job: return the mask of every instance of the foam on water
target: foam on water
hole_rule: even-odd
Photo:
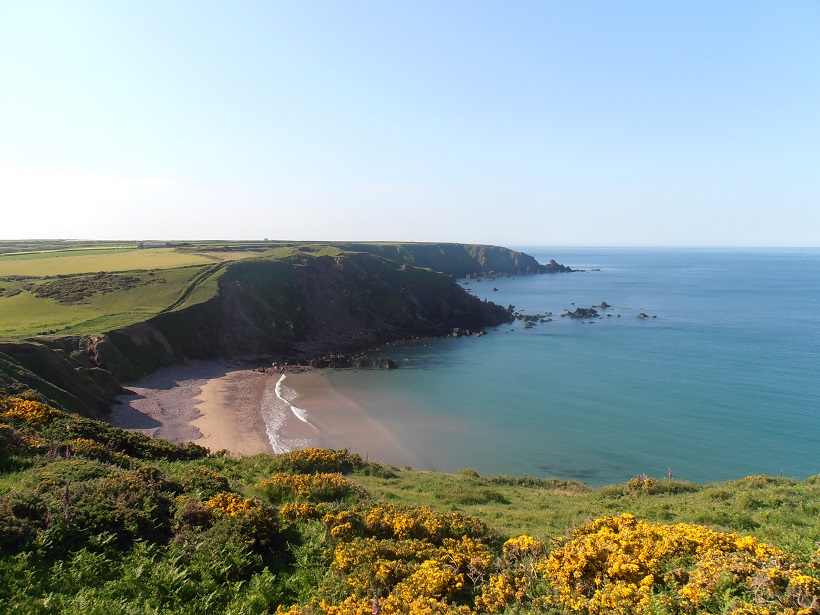
[[[286,374],[282,374],[275,386],[275,393],[278,398],[288,406],[293,414],[299,419],[304,422],[312,425],[307,417],[307,412],[303,409],[299,408],[294,405],[284,396],[285,392],[283,384],[286,378]],[[295,396],[295,392],[290,389],[288,389],[291,395]]]
[[[313,426],[308,419],[306,411],[293,405],[290,400],[296,398],[297,394],[291,389],[284,387],[286,375],[282,374],[271,388],[270,382],[266,387],[262,397],[262,413],[266,426],[266,431],[275,454],[279,454],[319,444],[316,440],[307,438],[289,438],[284,435],[283,430],[287,423],[288,418],[290,413],[303,422]]]

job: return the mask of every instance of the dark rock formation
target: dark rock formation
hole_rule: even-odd
[[[598,312],[593,308],[576,308],[574,312],[567,313],[569,317],[575,319],[589,319],[598,317]]]
[[[66,409],[87,413],[104,412],[122,390],[117,383],[133,381],[157,369],[187,359],[243,358],[264,356],[327,367],[343,367],[355,364],[351,353],[393,340],[448,335],[456,328],[469,332],[513,320],[507,309],[469,295],[449,276],[440,272],[397,263],[366,253],[342,254],[334,257],[300,253],[289,260],[250,260],[233,262],[221,269],[216,296],[182,310],[176,306],[141,323],[97,335],[36,342],[14,342],[0,345],[0,389],[11,392],[33,388]]]
[[[468,277],[472,279],[483,277],[507,277],[518,274],[559,273],[577,271],[551,260],[547,265],[541,265],[531,256],[524,253],[497,246],[466,244],[395,243],[387,244],[347,243],[332,244],[341,249],[358,252],[365,252],[389,259],[400,264],[408,264],[416,267],[433,269],[456,277]]]

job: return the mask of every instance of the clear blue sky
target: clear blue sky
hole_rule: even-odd
[[[59,1],[0,0],[0,238],[313,239],[456,241],[522,245],[820,246],[820,1],[652,2],[573,1],[493,2],[296,1],[291,2]]]

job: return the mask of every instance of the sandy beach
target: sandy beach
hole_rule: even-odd
[[[121,396],[112,410],[111,423],[116,426],[138,431],[174,442],[194,442],[215,452],[224,448],[237,455],[248,455],[273,452],[260,409],[261,399],[270,374],[246,369],[223,361],[189,361],[183,364],[164,368],[137,382],[126,385],[134,394]]]
[[[191,361],[162,369],[126,387],[134,394],[121,396],[112,410],[111,424],[175,442],[193,442],[214,451],[225,449],[236,455],[251,455],[261,453],[279,453],[307,447],[348,448],[373,461],[387,461],[399,465],[420,465],[420,460],[399,440],[394,432],[381,423],[360,405],[336,390],[321,369],[282,374],[247,369],[224,361]]]

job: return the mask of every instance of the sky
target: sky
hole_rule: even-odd
[[[557,1],[213,1],[54,1],[0,0],[0,238],[151,239],[245,239],[434,241],[553,246],[820,246],[820,4],[816,0],[777,2],[749,0],[667,2]]]

